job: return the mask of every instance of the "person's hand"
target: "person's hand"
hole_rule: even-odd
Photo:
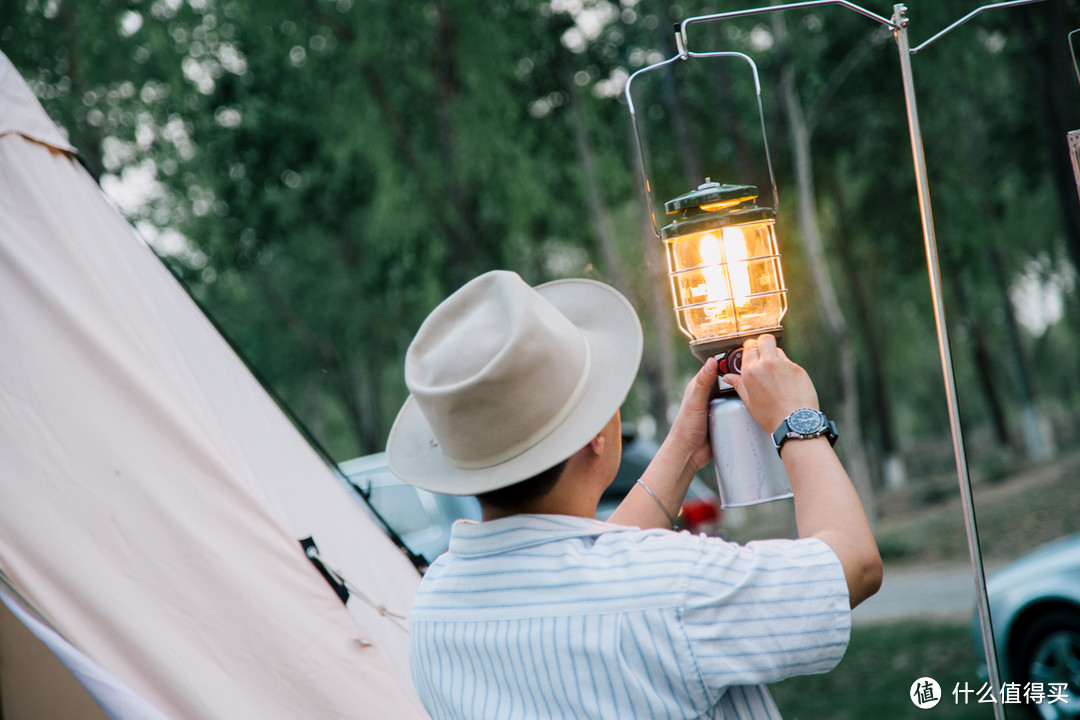
[[[835,452],[823,438],[794,444],[793,450],[785,452],[782,458],[794,495],[796,526],[800,538],[815,538],[829,545],[841,563],[848,588],[850,606],[854,607],[879,589],[882,579],[882,563],[870,524],[858,495]],[[802,407],[818,409],[818,398],[812,382],[805,371],[786,357],[771,335],[745,341],[741,375],[725,374],[723,380],[733,386],[751,414],[767,433],[772,433],[792,411]]]
[[[725,374],[722,379],[734,388],[752,416],[767,433],[772,433],[791,412],[802,407],[818,409],[818,398],[813,384],[805,370],[790,360],[777,345],[774,337],[768,334],[744,341],[741,374]]]
[[[635,485],[609,518],[610,522],[643,528],[670,528],[670,517],[678,512],[694,474],[712,458],[708,435],[708,405],[712,388],[717,378],[717,361],[710,357],[687,386],[678,414],[669,432],[640,479],[640,483]]]
[[[708,358],[702,367],[687,385],[678,413],[669,433],[668,438],[676,443],[690,459],[694,471],[705,465],[711,458],[711,448],[708,437],[708,408],[711,391],[717,380],[717,361],[713,358]]]

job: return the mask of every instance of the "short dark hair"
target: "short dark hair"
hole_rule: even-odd
[[[482,506],[490,506],[506,512],[525,512],[550,493],[561,477],[567,464],[568,459],[534,476],[514,484],[476,495]]]

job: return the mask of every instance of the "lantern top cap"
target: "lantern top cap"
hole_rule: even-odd
[[[751,185],[739,185],[721,184],[706,178],[706,182],[698,186],[698,188],[666,202],[665,207],[666,214],[672,214],[682,210],[699,207],[705,210],[719,210],[754,201],[758,195],[758,187]]]

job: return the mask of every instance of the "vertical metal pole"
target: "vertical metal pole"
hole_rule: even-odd
[[[914,89],[905,4],[895,4],[893,17],[894,33],[899,51],[925,246],[941,362],[945,385],[954,451],[963,507],[969,553],[976,586],[976,601],[990,684],[997,702],[993,704],[996,720],[1006,720],[1000,694],[1001,686],[990,615],[970,481],[961,428],[951,353],[947,330],[940,272],[922,140]]]

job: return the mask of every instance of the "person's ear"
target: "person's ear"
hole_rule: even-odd
[[[601,456],[606,446],[606,439],[601,432],[595,436],[590,442],[587,447],[591,450],[594,455]]]

